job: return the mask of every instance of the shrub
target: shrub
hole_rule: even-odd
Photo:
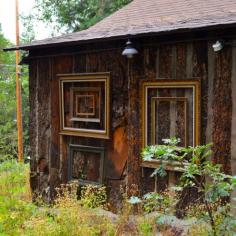
[[[83,206],[90,208],[105,207],[105,206],[107,202],[106,188],[104,186],[90,185],[86,185],[88,186],[83,186],[81,192],[81,199],[80,201]]]

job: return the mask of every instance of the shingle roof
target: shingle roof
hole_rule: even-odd
[[[122,38],[126,36],[132,36],[151,33],[161,33],[169,31],[180,30],[195,29],[221,25],[228,25],[236,23],[236,0],[134,0],[134,1],[88,29],[78,32],[43,40],[35,41],[30,44],[20,46],[21,49],[28,49],[36,47],[48,46],[76,42],[81,42],[91,40],[118,38]]]

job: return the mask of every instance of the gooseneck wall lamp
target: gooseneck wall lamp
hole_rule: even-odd
[[[134,58],[132,57],[136,54],[138,54],[138,52],[133,46],[132,42],[129,40],[126,42],[126,46],[122,53],[122,55],[127,57],[128,58]]]

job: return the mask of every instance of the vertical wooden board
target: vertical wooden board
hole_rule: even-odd
[[[68,161],[69,153],[69,146],[71,138],[72,137],[67,136],[63,136],[61,134],[59,138],[60,140],[60,151],[61,169],[60,171],[61,175],[61,183],[67,183],[68,179],[68,167],[69,159]]]
[[[208,67],[208,45],[206,41],[200,41],[202,42],[197,42],[193,43],[193,73],[192,71],[193,78],[200,78],[201,82],[201,131],[200,129],[201,137],[201,142],[202,144],[206,143],[206,137],[207,117],[207,113],[208,93],[208,71],[207,73]]]
[[[186,75],[188,79],[189,79],[193,77],[193,43],[191,42],[192,43],[187,43],[187,50],[186,61],[187,59],[186,66]],[[188,120],[193,120],[193,103],[189,101],[192,101],[192,98],[193,94],[191,90],[186,90],[184,95],[188,100],[188,111],[189,115],[188,116]],[[193,138],[191,134],[194,134],[193,133],[193,126],[189,121],[188,124],[188,132],[190,135],[187,136],[188,144],[189,145],[193,145]]]
[[[202,42],[197,42],[193,44],[193,77],[200,78],[201,82],[201,132],[200,130],[201,136],[201,142],[202,144],[206,143],[206,130],[207,126],[208,96],[208,43],[205,41],[200,41]]]
[[[55,193],[54,189],[64,178],[66,172],[67,162],[67,155],[61,155],[65,152],[64,148],[66,148],[62,138],[59,134],[60,130],[60,120],[59,97],[59,83],[58,79],[57,74],[72,73],[73,67],[73,56],[59,56],[61,57],[56,57],[52,59],[51,78],[50,86],[51,92],[51,131],[51,135],[50,158],[50,179],[49,179],[51,191],[51,197],[53,198]],[[60,175],[62,176],[62,180],[60,180]]]
[[[156,79],[160,77],[159,69],[160,71],[159,67],[160,69],[160,51],[159,46],[156,50],[156,60],[155,58],[156,62],[156,76],[155,77]]]
[[[155,188],[155,177],[151,177],[152,173],[153,173],[154,169],[146,168],[142,168],[142,194],[145,194],[150,192],[154,192]]]
[[[186,77],[188,78],[192,78],[193,76],[193,43],[191,42],[192,43],[187,43],[187,48],[186,63]]]
[[[177,67],[177,49],[176,45],[172,45],[172,49],[171,64],[171,68],[172,74],[171,79],[176,79]]]
[[[141,75],[138,60],[142,60],[139,56],[135,57],[134,61],[130,61],[129,73],[128,94],[128,114],[127,118],[128,122],[128,150],[127,171],[128,175],[127,182],[128,191],[130,192],[134,185],[140,190],[141,171],[140,164],[140,151],[141,147],[140,128],[141,124],[140,121],[140,117],[139,106],[140,108],[139,100],[140,102],[139,95],[139,85],[140,73]]]
[[[36,142],[37,136],[37,129],[36,131],[37,125],[37,111],[36,107],[37,99],[37,69],[38,71],[37,65],[37,61],[32,61],[29,65],[29,96],[30,112],[29,123],[29,127],[30,133],[29,131],[30,141],[30,155],[31,159],[30,164],[31,171],[33,172],[37,171],[37,155],[36,151],[37,147],[37,140]]]
[[[60,124],[59,93],[59,83],[58,79],[57,74],[70,73],[72,72],[72,68],[73,64],[72,57],[68,56],[64,56],[62,57],[55,57],[52,62],[53,63],[51,78],[51,119],[52,131],[51,135],[52,139],[51,142],[51,163],[50,161],[51,168],[59,168],[60,164],[59,160],[60,150],[59,140]]]
[[[123,57],[120,50],[113,50],[100,53],[100,59],[99,70],[107,71],[111,72],[111,102],[110,106],[112,111],[110,116],[111,120],[111,137],[109,141],[110,142],[106,142],[107,155],[106,164],[106,175],[108,179],[119,179],[123,178],[123,173],[124,173],[128,156],[127,135],[127,105],[128,92],[127,88],[128,83],[127,74],[127,62],[125,57]]]
[[[108,196],[107,196],[109,204],[109,210],[113,211],[111,212],[116,212],[116,213],[121,211],[123,206],[123,196],[122,196],[125,192],[125,181],[123,180],[108,180],[107,183]]]
[[[211,40],[208,44],[208,88],[207,97],[208,95],[207,114],[207,118],[206,137],[206,143],[210,143],[212,142],[212,138],[213,120],[213,111],[212,107],[213,103],[213,89],[214,85],[215,69],[215,57],[216,53],[213,50],[212,46],[213,42]]]
[[[172,76],[172,46],[170,45],[160,45],[159,50],[159,56],[160,60],[159,67],[159,77],[162,78],[171,78]]]
[[[86,72],[86,55],[84,54],[77,54],[79,55],[75,55],[73,58],[73,73],[82,73]]]
[[[225,172],[230,173],[231,171],[230,159],[231,151],[231,132],[232,110],[232,85],[231,81],[232,69],[232,47],[225,47],[224,49],[216,54],[215,69],[215,73],[213,94],[213,132],[212,137],[214,145],[213,146],[213,158],[214,162],[222,164],[222,168]]]
[[[156,69],[157,49],[155,48],[148,48],[144,49],[144,55],[143,62],[144,74],[147,80],[148,79],[152,79],[156,77]]]
[[[33,192],[34,194],[37,190],[38,186],[38,177],[36,173],[37,171],[37,161],[38,157],[37,152],[38,148],[37,147],[38,143],[37,142],[37,105],[36,107],[37,99],[37,69],[38,71],[37,64],[37,60],[36,62],[35,60],[30,62],[29,67],[29,100],[30,108],[29,127],[30,147],[30,158],[31,156],[30,163],[30,170],[31,172],[30,185]]]
[[[158,57],[159,61],[158,68],[159,69],[158,74],[160,78],[183,79],[185,75],[182,71],[186,69],[183,67],[185,63],[184,54],[182,49],[180,45],[172,45],[174,46],[166,45],[161,45],[160,48]],[[161,127],[159,127],[158,133],[162,135],[158,135],[158,143],[162,143],[162,137],[168,138],[173,134],[171,127],[173,128],[174,123],[170,120],[176,120],[174,116],[178,115],[172,108],[171,104],[167,103],[163,103],[159,105],[159,110],[157,115],[160,122]],[[159,191],[161,191],[165,189],[167,185],[166,179],[162,179],[158,178],[155,188]],[[169,89],[164,89],[161,91],[159,91],[158,96],[165,96],[169,97],[178,95],[175,92],[171,93]]]
[[[126,165],[128,154],[127,133],[125,127],[117,127],[113,134],[112,140],[109,146],[108,151],[108,158],[107,156],[108,161],[106,166],[107,170],[106,174],[107,178],[112,179],[121,179],[123,174],[125,171],[124,169]]]
[[[92,73],[92,72],[96,73],[94,72],[99,72],[99,53],[89,53],[87,54],[86,55],[86,72]]]
[[[38,128],[39,126],[38,133],[39,138],[38,145],[38,150],[39,160],[46,160],[47,164],[49,161],[49,144],[51,137],[51,132],[50,127],[51,129],[50,120],[50,112],[51,108],[50,99],[50,68],[51,70],[50,64],[50,60],[48,59],[40,59],[38,62],[38,71],[39,69],[38,78],[38,82],[39,84],[37,89],[38,91],[38,99],[37,97],[38,105]]]
[[[159,144],[163,144],[162,140],[163,138],[166,139],[170,138],[171,132],[170,130],[171,126],[171,120],[170,103],[167,101],[161,101],[159,105],[157,110],[157,114],[156,114],[158,122],[157,132],[158,134],[158,138],[157,143]],[[163,96],[163,93],[160,92],[161,96]]]
[[[233,47],[232,52],[232,94],[232,121],[231,140],[231,163],[232,175],[235,176],[236,174],[236,47]],[[235,202],[236,196],[236,188],[234,188],[234,190],[231,195],[231,202],[234,206],[236,204],[236,200]],[[232,212],[235,216],[236,212],[236,209],[232,209]],[[232,45],[236,45],[236,40],[234,40]]]
[[[181,146],[189,145],[185,143],[186,122],[187,122],[185,116],[186,116],[185,111],[185,107],[184,102],[177,102],[176,105],[176,118],[175,122],[176,126],[175,136],[179,138],[180,138],[181,142],[180,143]],[[187,139],[186,141],[188,141]]]
[[[127,86],[128,88],[127,69],[127,63],[126,58],[122,56],[120,50],[117,50],[113,51],[108,51],[101,54],[101,60],[103,65],[100,70],[103,70],[111,72],[111,97],[112,95],[111,104],[111,130],[114,131],[117,127],[122,126],[124,127],[127,123],[125,119],[126,118],[128,93]]]
[[[159,58],[160,62],[159,67],[159,72],[160,78],[172,78],[173,74],[176,75],[176,49],[175,45],[173,50],[173,46],[169,45],[160,45],[159,50]],[[170,137],[170,109],[169,105],[164,103],[162,108],[160,106],[158,114],[158,120],[161,121],[166,121],[161,123],[161,126],[158,132],[163,134],[159,135],[158,136],[158,143],[162,143],[162,139],[163,137],[168,138]],[[171,97],[171,93],[170,89],[163,89],[157,94],[161,97],[163,96],[169,97],[167,96]]]
[[[176,58],[177,56],[176,63],[176,79],[185,79],[186,77],[186,57],[187,51],[186,44],[184,43],[180,43],[176,45]]]
[[[186,79],[187,75],[187,44],[185,43],[177,43],[176,46],[176,64],[175,68],[176,68],[175,78],[179,80],[184,79]],[[176,106],[176,111],[175,128],[176,132],[175,136],[181,139],[181,141],[180,145],[184,145],[185,141],[185,119],[184,108],[183,103],[177,103]],[[178,89],[177,89],[173,95],[174,96],[180,97],[184,97],[186,95],[185,94],[184,90]]]
[[[236,51],[236,47],[233,47],[232,51],[233,55],[232,60],[232,122],[231,139],[231,154],[232,160],[234,160],[235,162],[233,175],[236,175]],[[233,44],[236,45],[236,40],[235,41],[234,39]]]

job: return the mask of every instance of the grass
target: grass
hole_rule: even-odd
[[[104,199],[103,189],[99,190],[102,193],[98,195],[94,194],[98,191],[91,187],[83,193],[84,198],[80,201],[77,200],[76,192],[73,188],[69,191],[67,187],[60,188],[59,192],[59,196],[54,205],[50,206],[46,205],[42,206],[35,205],[31,200],[31,194],[29,182],[29,165],[17,163],[15,160],[8,160],[0,163],[0,236],[47,236],[98,236],[141,235],[152,235],[152,228],[146,220],[139,219],[139,222],[132,222],[130,226],[128,220],[128,216],[125,212],[116,222],[108,217],[99,215],[96,208],[92,209],[87,207],[96,207],[100,205],[104,205]]]
[[[29,181],[29,165],[17,163],[15,160],[8,160],[0,163],[0,236],[114,236],[128,235],[149,236],[156,235],[157,231],[163,233],[163,235],[176,235],[175,229],[168,224],[164,223],[165,229],[157,224],[157,215],[154,214],[152,218],[143,217],[145,212],[140,207],[140,214],[135,216],[133,214],[134,206],[130,205],[127,201],[124,201],[124,206],[121,213],[116,220],[100,214],[97,207],[104,207],[106,202],[105,188],[96,189],[96,187],[91,186],[86,189],[82,189],[81,200],[77,201],[77,186],[73,184],[69,186],[63,185],[58,191],[58,197],[53,205],[37,205],[31,202],[32,198]],[[225,217],[220,212],[217,216],[217,226],[219,229],[219,235],[225,235],[229,236],[234,235],[232,228],[236,223],[234,218]],[[193,224],[189,229],[187,235],[192,236],[199,235],[206,236],[211,235],[211,227],[204,221],[204,216],[200,215],[200,220],[198,224]],[[192,209],[196,217],[196,212],[206,211],[199,205]],[[189,218],[193,215],[187,212]]]
[[[62,194],[54,206],[44,206],[39,207],[31,202],[31,195],[29,183],[29,168],[28,164],[20,164],[13,160],[9,160],[0,164],[0,236],[35,235],[65,236],[68,235],[114,235],[115,233],[114,226],[110,223],[108,219],[99,216],[95,214],[95,211],[82,207],[76,199],[69,195]]]

